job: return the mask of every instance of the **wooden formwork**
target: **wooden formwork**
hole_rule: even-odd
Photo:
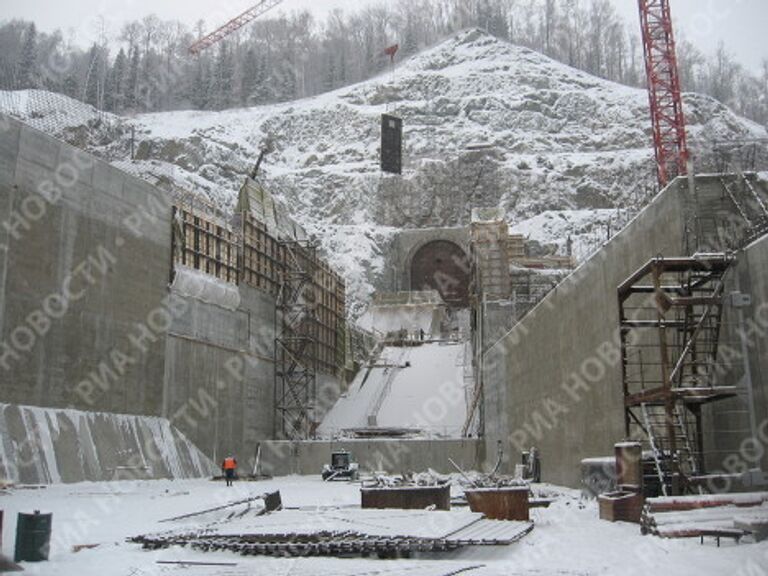
[[[225,224],[204,216],[188,208],[174,208],[174,225],[173,244],[174,262],[202,272],[233,284],[238,284],[238,242],[236,234]]]
[[[281,245],[274,237],[269,234],[265,225],[248,215],[242,218],[242,259],[243,281],[249,285],[273,295],[277,295],[281,279],[281,270],[285,256]]]
[[[185,206],[175,206],[173,218],[173,265],[182,265],[236,285],[242,283],[276,297],[286,280],[287,269],[291,269],[286,244],[272,234],[266,225],[247,213],[242,214],[236,230],[222,220]],[[344,279],[313,251],[304,250],[299,247],[291,253],[291,258],[298,258],[300,268],[312,271],[311,305],[314,309],[316,321],[312,336],[316,339],[315,353],[318,371],[339,376],[345,364],[346,290]]]

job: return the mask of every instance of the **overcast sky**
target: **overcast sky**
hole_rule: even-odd
[[[113,34],[117,32],[122,21],[138,18],[152,12],[164,19],[179,19],[191,25],[202,17],[210,28],[213,23],[222,23],[255,3],[255,0],[17,0],[1,0],[0,19],[19,18],[34,20],[41,29],[48,31],[59,28],[70,34],[81,43],[86,44],[97,36],[99,14],[103,16]],[[672,0],[672,9],[676,24],[693,43],[703,50],[712,53],[721,39],[740,62],[754,71],[759,71],[761,60],[768,57],[768,44],[765,40],[765,29],[768,22],[768,0]],[[308,9],[320,16],[335,7],[352,10],[366,4],[378,3],[383,0],[286,0],[281,10]],[[611,0],[630,23],[638,23],[637,0]]]

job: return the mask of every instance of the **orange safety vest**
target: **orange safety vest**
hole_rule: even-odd
[[[237,462],[234,458],[230,457],[229,457],[224,460],[223,464],[223,468],[226,470],[233,470],[237,467]]]

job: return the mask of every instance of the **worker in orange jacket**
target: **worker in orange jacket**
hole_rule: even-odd
[[[233,456],[229,456],[224,459],[221,466],[225,476],[227,486],[232,486],[235,476],[237,465],[237,461]]]

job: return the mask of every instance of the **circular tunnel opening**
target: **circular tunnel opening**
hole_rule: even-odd
[[[437,240],[428,243],[421,247],[414,255],[411,262],[411,290],[417,291],[430,290],[437,290],[446,303],[454,307],[467,308],[469,303],[470,265],[468,257],[462,248],[453,242],[442,240]]]

